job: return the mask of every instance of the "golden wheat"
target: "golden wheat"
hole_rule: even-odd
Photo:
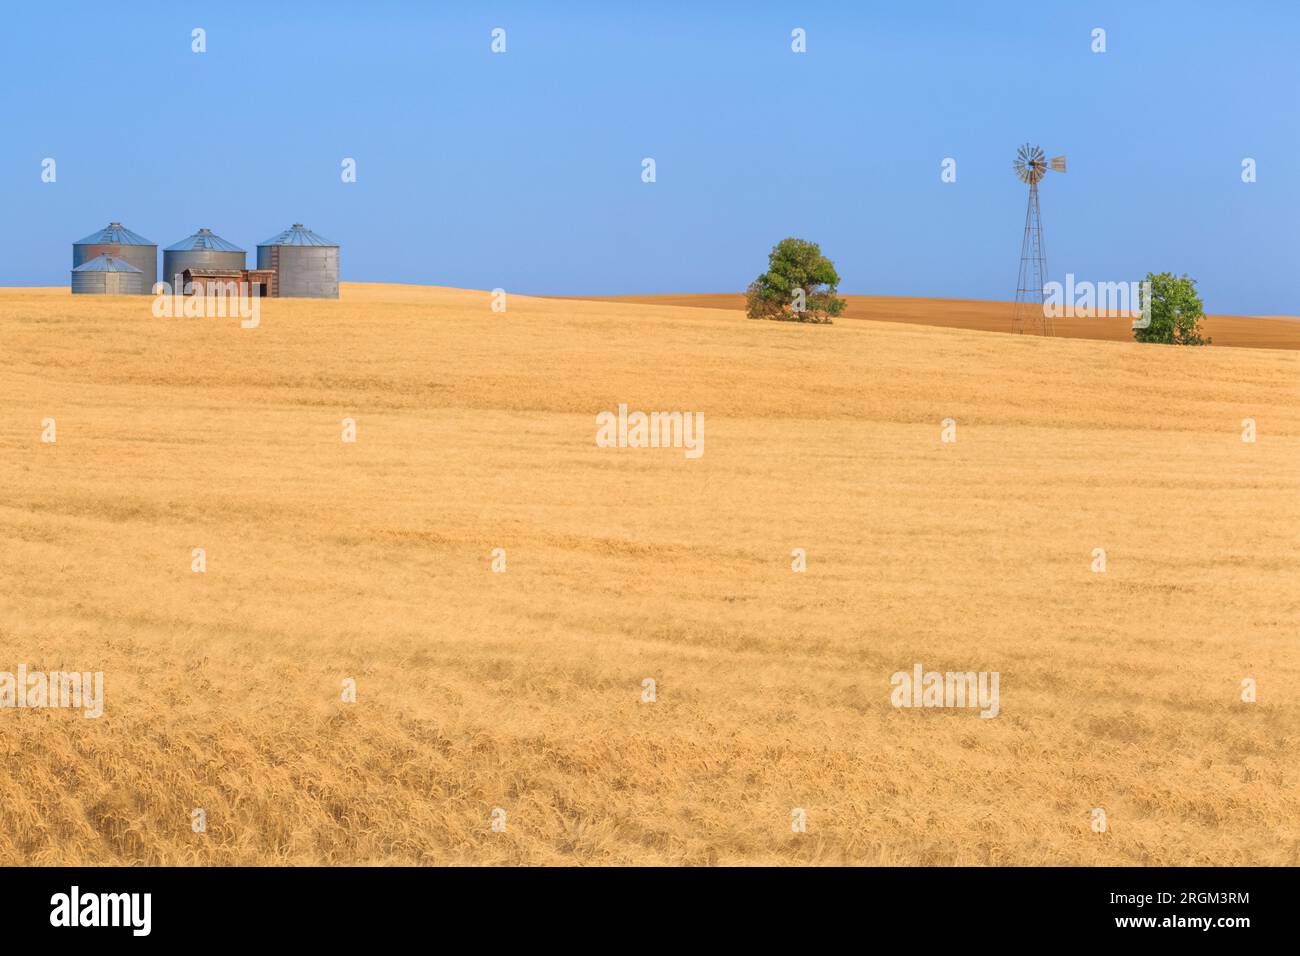
[[[755,322],[718,310],[510,297],[508,313],[492,313],[487,292],[345,284],[340,302],[269,300],[254,331],[226,319],[153,319],[146,299],[73,298],[61,289],[0,292],[0,666],[104,671],[105,715],[91,720],[66,710],[0,709],[0,864],[530,863],[1221,864],[1300,862],[1300,659],[1300,353],[1041,339],[869,321],[810,327]],[[1001,714],[892,708],[889,677],[918,661],[937,669],[1000,671]],[[704,411],[706,454],[692,462],[677,449],[598,449],[594,415],[624,402],[634,409]],[[358,442],[340,441],[342,418],[356,418]],[[793,548],[807,549],[808,572],[791,573]],[[1240,700],[1245,677],[1258,680],[1259,702]],[[491,549],[506,549],[507,573],[491,572]],[[44,418],[57,420],[57,443],[39,441]],[[957,443],[940,442],[942,419],[957,421]],[[1258,442],[1241,441],[1242,418],[1257,420]],[[1107,549],[1107,573],[1089,570],[1096,547]],[[1106,809],[1108,832],[1091,831],[1092,809]],[[807,833],[792,832],[791,809],[807,811]],[[191,573],[191,549],[202,547],[208,571]],[[191,831],[192,809],[204,808],[208,832]],[[356,704],[339,699],[346,678],[358,682]],[[657,681],[656,702],[641,702],[643,679]],[[490,828],[494,808],[507,811],[505,832]]]

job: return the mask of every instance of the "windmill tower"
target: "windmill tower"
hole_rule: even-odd
[[[1047,336],[1054,335],[1052,319],[1044,313],[1044,287],[1047,273],[1039,204],[1038,185],[1049,169],[1064,173],[1066,169],[1066,156],[1054,157],[1049,161],[1040,147],[1026,143],[1020,147],[1013,165],[1018,178],[1029,185],[1029,197],[1022,244],[1021,258],[1013,321],[1013,332],[1024,333],[1027,327]]]

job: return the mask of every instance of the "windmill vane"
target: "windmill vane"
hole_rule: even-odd
[[[1030,187],[1023,238],[1012,331],[1023,334],[1027,324],[1047,337],[1054,334],[1053,322],[1043,308],[1045,294],[1044,289],[1047,274],[1038,191],[1039,184],[1049,170],[1064,173],[1066,169],[1066,156],[1058,156],[1047,159],[1043,150],[1037,145],[1026,143],[1018,148],[1013,165],[1016,176]]]

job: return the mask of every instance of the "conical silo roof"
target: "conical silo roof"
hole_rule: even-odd
[[[108,255],[101,255],[82,264],[71,271],[80,273],[87,272],[107,272],[142,273],[142,270],[136,267],[122,258]]]
[[[110,222],[105,228],[78,241],[73,245],[89,245],[106,244],[150,246],[156,244],[151,241],[122,226],[120,222]]]
[[[194,234],[170,246],[166,247],[165,252],[199,251],[214,251],[242,253],[246,251],[214,234],[210,229],[201,228]]]
[[[258,246],[273,246],[280,245],[337,247],[338,243],[329,240],[313,232],[300,223],[295,223],[291,227],[263,242]]]

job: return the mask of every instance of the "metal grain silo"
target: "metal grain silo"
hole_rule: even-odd
[[[176,277],[183,274],[186,269],[205,270],[243,270],[246,265],[246,251],[216,235],[210,229],[201,228],[194,234],[168,247],[163,250],[163,280],[175,289],[180,285]]]
[[[145,288],[143,271],[124,259],[102,254],[79,265],[71,272],[71,290],[73,294],[130,295],[146,294],[149,290]]]
[[[125,260],[141,272],[143,285],[140,294],[150,294],[157,279],[157,260],[158,252],[156,244],[122,226],[119,222],[111,222],[107,227],[73,244],[73,266],[74,270],[85,263],[100,256],[110,256],[116,259]]]
[[[338,298],[339,264],[339,246],[311,231],[301,224],[293,224],[290,228],[258,245],[257,252],[257,265],[259,269],[274,269],[277,273],[275,295],[293,297]]]

